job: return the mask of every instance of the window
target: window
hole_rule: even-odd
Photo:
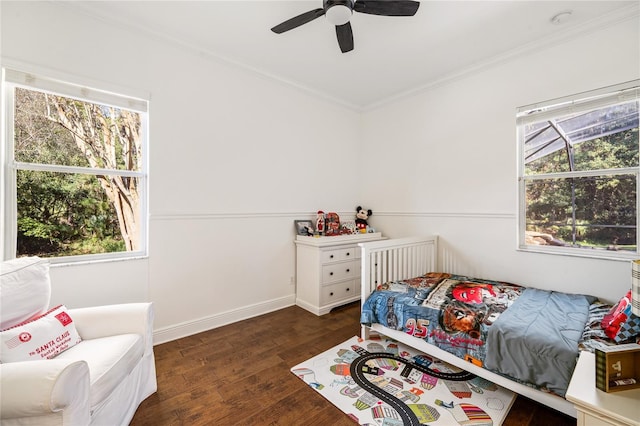
[[[519,148],[519,248],[527,250],[587,256],[626,259],[638,257],[638,199],[637,195],[639,179],[639,80],[628,83],[540,104],[519,108],[517,116]]]
[[[36,255],[66,262],[132,257],[146,255],[147,223],[147,161],[147,101],[6,69],[2,71],[5,118],[4,151],[4,180],[3,229],[5,258]]]

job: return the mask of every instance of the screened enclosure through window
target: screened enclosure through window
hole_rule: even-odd
[[[639,110],[638,81],[627,84],[566,98],[548,103],[521,108],[518,113],[518,133],[520,153],[519,181],[520,217],[519,247],[524,249],[531,248],[578,254],[601,255],[623,257],[638,253],[638,201],[637,194],[639,170]]]

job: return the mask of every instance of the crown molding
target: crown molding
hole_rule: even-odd
[[[137,34],[145,36],[152,40],[184,49],[197,55],[227,66],[233,66],[258,75],[304,92],[318,98],[338,105],[357,112],[361,112],[363,107],[350,103],[289,79],[283,78],[265,70],[228,57],[206,48],[201,45],[168,35],[152,28],[123,19],[120,15],[101,12],[97,12],[86,5],[84,1],[63,0],[59,1],[49,0],[51,2],[74,10],[86,16]]]
[[[225,65],[234,66],[304,92],[318,98],[360,113],[367,112],[380,108],[389,104],[454,82],[467,77],[472,74],[480,72],[521,57],[547,48],[606,28],[625,21],[640,18],[640,2],[635,2],[627,7],[618,9],[581,24],[569,28],[554,35],[548,36],[477,63],[469,67],[455,71],[438,79],[367,105],[359,105],[345,101],[289,79],[283,78],[262,69],[228,57],[196,44],[166,34],[140,24],[130,22],[118,15],[101,12],[97,13],[83,2],[69,0],[57,1],[49,0],[50,2],[67,7],[85,15],[117,27],[146,36],[154,40],[162,42],[191,51],[193,53]]]

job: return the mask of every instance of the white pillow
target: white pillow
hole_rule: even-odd
[[[12,327],[46,312],[49,306],[51,294],[49,272],[49,261],[36,257],[24,257],[2,262],[0,266],[0,330]]]
[[[0,332],[0,362],[5,363],[10,362],[49,359],[78,344],[81,340],[75,326],[64,305],[60,305],[52,309],[43,315]]]

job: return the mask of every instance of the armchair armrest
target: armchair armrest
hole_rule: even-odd
[[[116,335],[132,333],[141,334],[145,339],[145,348],[153,348],[153,323],[154,315],[152,303],[128,303],[84,308],[69,309],[68,312],[75,324],[77,330],[82,339],[91,339]]]
[[[88,424],[90,420],[89,392],[90,384],[89,368],[86,362],[82,361],[58,360],[57,359],[19,362],[0,364],[0,416],[3,420],[16,419],[28,417],[38,417],[38,422],[47,423],[46,416],[61,417],[70,424]]]

